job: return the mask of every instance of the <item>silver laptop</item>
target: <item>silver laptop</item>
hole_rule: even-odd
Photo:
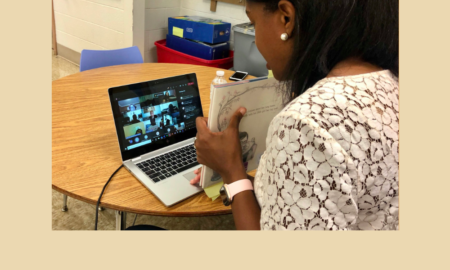
[[[203,190],[199,186],[192,186],[189,181],[196,175],[192,171],[202,166],[197,163],[196,152],[193,145],[196,134],[196,117],[203,116],[197,80],[195,73],[178,76],[111,88],[108,90],[124,167],[129,171],[165,205],[171,206]]]

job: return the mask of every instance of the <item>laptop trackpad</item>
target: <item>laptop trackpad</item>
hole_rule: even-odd
[[[191,172],[188,173],[183,175],[187,180],[191,180],[197,175],[195,173]]]

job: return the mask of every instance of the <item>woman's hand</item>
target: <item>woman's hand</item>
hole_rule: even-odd
[[[196,119],[197,131],[197,135],[195,143],[197,154],[197,159],[199,163],[207,166],[217,172],[222,176],[224,183],[229,184],[238,180],[248,178],[242,161],[242,153],[239,135],[239,123],[246,112],[246,108],[239,108],[233,115],[226,130],[222,132],[211,132],[207,125],[207,118],[199,117]],[[197,175],[193,180],[195,181],[200,175],[200,170]]]

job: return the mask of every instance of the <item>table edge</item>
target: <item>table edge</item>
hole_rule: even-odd
[[[100,206],[110,209],[130,213],[157,216],[162,216],[185,217],[189,217],[210,216],[214,216],[221,215],[232,214],[232,209],[222,210],[195,212],[181,212],[159,211],[140,211],[136,209],[125,207],[121,207],[116,205],[105,203],[100,203]],[[67,191],[56,186],[53,183],[51,188],[61,193],[70,197],[93,205],[97,205],[97,201],[91,200],[86,198]]]

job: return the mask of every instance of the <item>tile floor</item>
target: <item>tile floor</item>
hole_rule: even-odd
[[[134,219],[136,218],[136,224],[149,224],[172,230],[235,230],[235,227],[232,215],[228,215],[204,217],[166,217],[138,215],[129,212],[127,220],[127,227],[133,224]],[[67,202],[69,211],[65,212],[61,211],[63,203],[63,195],[52,189],[52,230],[93,230],[95,218],[95,205],[88,204],[69,197]],[[79,66],[61,57],[53,55],[52,51],[52,80],[56,80],[63,77],[79,72]],[[115,230],[115,212],[109,208],[99,212],[99,217],[98,230]]]

